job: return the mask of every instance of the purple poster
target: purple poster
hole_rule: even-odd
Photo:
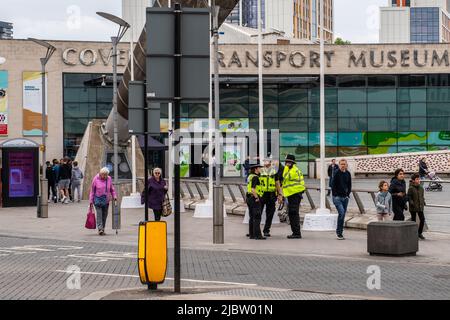
[[[35,186],[34,177],[34,155],[33,151],[29,151],[13,152],[13,151],[9,153],[9,166],[10,170],[9,177],[9,197],[13,198],[24,197],[34,197],[34,184]]]

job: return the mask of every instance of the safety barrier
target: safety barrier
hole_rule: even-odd
[[[208,192],[209,184],[208,180],[190,179],[182,179],[181,182],[182,187],[181,190],[181,196],[190,200],[205,200],[206,198],[204,191]],[[224,200],[227,200],[236,203],[242,202],[244,206],[246,202],[246,185],[242,183],[224,182],[223,180],[224,190]],[[360,193],[366,193],[370,195],[375,205],[376,191],[370,190],[353,190],[352,195],[357,205],[360,214],[365,214],[367,211],[362,200],[361,201]],[[315,191],[319,192],[320,188],[316,186],[307,186],[304,195],[312,211],[317,208],[310,191]],[[328,197],[326,197],[326,204],[327,208],[331,209],[331,205]],[[183,189],[183,185],[188,194],[187,197]],[[197,190],[196,194],[193,190]]]
[[[206,200],[209,192],[209,180],[193,179],[186,178],[188,179],[181,179],[181,188],[180,190],[182,198],[194,201]],[[224,201],[245,205],[246,201],[246,184],[241,183],[221,181],[224,187]],[[367,202],[365,207],[365,205],[361,198],[364,194],[369,195],[373,202],[373,206],[369,208],[375,210],[376,200],[376,195],[378,191],[360,189],[356,189],[352,191],[351,199],[353,198],[360,214],[364,214],[368,213]],[[304,196],[312,211],[318,208],[311,194],[312,191],[316,192],[320,192],[320,186],[307,186]],[[444,208],[450,208],[450,205],[425,204],[427,207]],[[331,205],[329,197],[326,197],[326,207],[331,210]],[[450,181],[444,181],[442,180],[438,183],[450,183]],[[424,183],[437,181],[423,180]],[[326,191],[331,190],[327,186]]]

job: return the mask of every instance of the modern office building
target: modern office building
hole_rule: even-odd
[[[263,25],[266,30],[273,29],[284,32],[286,37],[308,40],[314,42],[319,38],[320,34],[319,26],[320,18],[320,4],[319,0],[262,0],[262,15]],[[226,22],[237,24],[246,27],[257,28],[257,0],[248,0],[238,4]],[[333,32],[334,28],[333,21],[333,0],[324,0],[324,26],[325,39],[328,43],[333,41]]]
[[[450,42],[450,0],[389,0],[388,5],[390,6],[380,8],[380,43],[446,43]]]
[[[412,45],[371,45],[326,46],[327,57],[326,80],[326,157],[388,154],[445,150],[450,149],[450,65],[448,46],[443,44],[423,45],[419,47]],[[289,153],[295,155],[301,168],[305,174],[311,173],[311,166],[320,155],[319,138],[319,72],[318,57],[319,47],[315,45],[274,45],[266,44],[264,50],[264,128],[269,130],[269,150],[283,159]],[[250,129],[259,129],[258,98],[258,69],[253,61],[257,54],[257,45],[221,45],[220,127],[232,141],[223,143],[227,157],[236,157],[230,161],[225,161],[225,175],[241,174],[232,170],[234,163],[242,163],[249,151]],[[184,127],[202,133],[207,124],[208,106],[201,104],[184,105],[182,113]],[[279,130],[277,151],[270,146],[272,137],[277,137],[273,130]],[[163,109],[162,132],[167,132],[167,109]],[[199,165],[193,164],[188,172],[193,176],[198,175]],[[195,151],[193,147],[184,150],[185,157],[189,158]],[[204,149],[208,142],[207,133],[202,143]],[[238,142],[232,142],[234,133]]]
[[[0,21],[0,39],[12,39],[13,37],[13,24],[8,22]]]

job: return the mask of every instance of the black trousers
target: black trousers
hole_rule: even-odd
[[[253,196],[247,196],[247,204],[248,206],[250,219],[249,220],[249,230],[250,238],[253,238],[262,237],[261,229],[260,228],[262,212],[261,209],[261,200],[257,201],[256,200]]]
[[[300,215],[299,213],[300,205],[302,198],[302,193],[298,193],[287,197],[288,201],[288,213],[290,221],[291,230],[293,235],[301,235],[300,226]]]
[[[57,199],[56,183],[54,182],[50,183],[48,183],[48,200],[52,199],[50,197],[50,192],[51,190],[51,194],[53,199]]]
[[[404,212],[404,208],[405,206],[403,202],[397,201],[394,200],[392,204],[394,216],[393,220],[396,221],[404,221],[405,219]]]
[[[411,214],[411,220],[415,222],[416,222],[416,216],[418,215],[420,220],[418,232],[419,235],[421,235],[423,231],[425,222],[425,217],[423,212],[410,212]]]
[[[153,210],[154,215],[155,217],[155,221],[160,221],[162,216],[162,209],[160,210]]]
[[[266,209],[266,218],[265,225],[263,230],[264,234],[269,233],[271,228],[273,218],[275,211],[277,197],[276,199],[276,193],[274,192],[266,192],[261,199],[262,200],[261,205],[261,212],[265,211],[264,210],[264,206]]]

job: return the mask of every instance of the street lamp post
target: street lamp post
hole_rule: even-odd
[[[113,56],[113,112],[114,134],[113,133],[114,140],[113,144],[114,164],[114,185],[116,192],[120,193],[118,186],[118,172],[119,168],[118,153],[118,121],[117,98],[117,89],[118,91],[117,82],[117,47],[122,38],[130,27],[130,26],[127,22],[120,18],[111,14],[103,12],[97,12],[97,16],[98,15],[120,26],[119,27],[117,36],[111,37],[113,49],[112,58]]]
[[[42,168],[40,190],[39,214],[38,217],[43,218],[48,218],[48,182],[45,176],[46,166],[46,136],[47,132],[46,105],[46,65],[56,50],[56,48],[47,42],[45,41],[33,38],[29,38],[29,40],[47,49],[45,57],[40,59],[41,65],[42,89],[42,131],[42,144],[41,148],[42,152],[42,162],[41,164]]]

